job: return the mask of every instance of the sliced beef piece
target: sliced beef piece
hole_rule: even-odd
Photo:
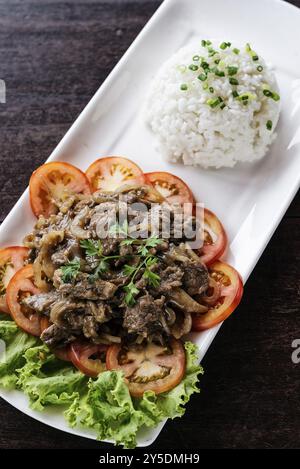
[[[61,327],[70,327],[69,321],[72,321],[72,315],[79,316],[85,312],[86,304],[83,302],[74,301],[69,298],[61,298],[60,300],[53,304],[50,314],[50,320],[55,324]],[[75,324],[75,318],[73,321],[73,325],[76,330],[81,326],[78,323],[78,317]]]
[[[95,318],[95,320],[98,324],[102,324],[108,321],[112,318],[112,311],[109,305],[107,305],[101,302],[98,302],[88,301],[86,310],[88,314],[89,314]]]
[[[60,294],[56,291],[52,291],[48,293],[42,293],[26,297],[23,301],[23,304],[34,310],[39,313],[49,314],[52,306],[55,302],[59,300],[60,296]]]
[[[133,307],[127,307],[124,316],[123,326],[128,332],[130,334],[134,333],[146,338],[156,332],[162,332],[163,330],[162,319],[164,315],[164,308],[165,298],[156,299],[152,296],[147,294],[138,299],[136,303]]]
[[[191,263],[185,264],[182,267],[184,271],[183,280],[183,286],[184,290],[186,290],[188,294],[192,296],[204,293],[207,289],[209,284],[209,280],[207,268],[204,264]]]
[[[100,279],[91,282],[86,274],[82,274],[78,276],[78,280],[73,284],[65,283],[67,284],[62,283],[59,287],[59,291],[64,294],[74,298],[82,300],[91,300],[95,301],[100,300],[107,300],[113,297],[117,289],[116,285],[110,282]]]
[[[68,262],[76,257],[80,257],[81,251],[80,246],[78,240],[74,239],[68,239],[66,243],[51,256],[51,259],[54,265],[57,267],[67,264]]]
[[[89,315],[85,315],[83,321],[83,325],[82,330],[85,337],[89,339],[98,337],[98,324],[94,316]]]
[[[160,279],[160,283],[157,290],[159,293],[166,294],[175,288],[180,287],[182,284],[182,278],[184,274],[182,269],[180,267],[176,266],[169,266],[164,269],[165,270],[160,270],[159,273]]]
[[[41,340],[47,345],[50,347],[55,347],[70,343],[76,339],[76,336],[70,333],[70,331],[64,328],[58,326],[54,324],[53,324],[48,327],[48,328],[44,330],[41,336]]]

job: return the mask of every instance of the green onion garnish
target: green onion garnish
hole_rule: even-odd
[[[217,68],[218,67],[214,67],[212,70],[212,71],[216,76],[223,77],[225,76],[225,73]]]
[[[216,107],[223,101],[222,98],[218,97],[219,98],[214,98],[208,99],[206,103],[212,108],[215,108]]]
[[[201,43],[201,44],[204,48],[205,46],[206,48],[207,42],[206,40],[202,40]]]
[[[258,55],[254,54],[253,56],[252,54],[252,60],[254,61],[258,61],[259,59]]]
[[[202,61],[201,63],[201,67],[205,70],[209,68],[209,64],[205,61]]]
[[[227,48],[227,44],[228,43],[224,42],[220,44],[220,49],[225,50]]]
[[[269,130],[272,130],[273,124],[271,120],[268,120],[266,124],[266,128]]]
[[[222,110],[226,107],[225,103],[222,103],[220,106],[221,111]]]
[[[229,78],[229,83],[232,85],[239,85],[239,83],[237,79],[232,77]]]
[[[242,101],[243,105],[247,105],[248,103],[248,99]]]
[[[197,65],[193,64],[190,64],[188,68],[192,71],[197,71],[199,68]]]
[[[206,44],[209,46],[213,43],[209,40],[206,40]]]
[[[257,68],[258,73],[259,72],[262,72],[263,70],[263,66],[259,65]]]
[[[214,62],[217,66],[220,62],[220,59],[215,59]]]
[[[233,48],[233,51],[237,56],[240,52],[241,51],[237,48]]]
[[[196,56],[193,56],[192,60],[196,62],[200,60],[200,56],[198,55],[194,55]]]
[[[212,93],[214,93],[214,88],[213,87],[209,87],[209,91]]]
[[[232,93],[232,95],[235,99],[236,98],[240,95],[239,94],[235,89]]]
[[[245,48],[246,52],[250,52],[251,51],[251,47],[249,43],[246,43],[246,44]]]
[[[203,73],[201,73],[198,77],[199,80],[201,81],[205,81],[207,79],[207,75]]]
[[[238,70],[238,67],[234,66],[228,66],[227,68],[228,74],[229,76],[233,76],[233,75],[237,74]]]
[[[188,88],[187,84],[181,84],[180,88],[182,91],[186,91]]]
[[[208,88],[208,83],[204,83],[202,87],[204,89],[202,90],[207,90]]]
[[[264,88],[263,93],[266,97],[270,97],[271,98],[275,101],[279,101],[280,99],[279,93],[278,95],[277,93],[270,91],[272,90],[265,89]]]

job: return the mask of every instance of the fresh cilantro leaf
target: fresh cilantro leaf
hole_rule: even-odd
[[[164,241],[156,236],[152,236],[146,240],[146,247],[149,248],[155,247],[162,243]]]
[[[123,267],[123,271],[124,275],[129,276],[133,275],[136,271],[137,267],[136,266],[132,266],[127,264]]]
[[[148,248],[144,245],[143,245],[139,247],[138,252],[140,254],[144,257],[146,257],[147,256],[149,252]]]
[[[102,254],[103,249],[102,245],[101,240],[95,241],[97,240],[93,240],[87,239],[88,240],[83,240],[80,242],[80,246],[85,250],[85,254],[88,256],[101,256]]]
[[[71,281],[76,278],[80,270],[81,265],[80,260],[79,258],[75,258],[75,259],[69,262],[65,265],[61,267],[62,273],[62,279],[64,283],[67,283]]]
[[[126,239],[125,239],[121,241],[120,245],[122,246],[126,246],[131,245],[135,243],[135,240],[133,239],[128,239],[130,238]]]
[[[159,286],[161,280],[159,275],[152,271],[148,269],[146,269],[143,274],[143,276],[146,280],[147,279],[149,285],[156,288]]]
[[[125,301],[128,306],[133,306],[135,303],[135,297],[139,292],[138,288],[136,286],[133,282],[130,282],[129,284],[124,287],[125,293],[126,291]]]

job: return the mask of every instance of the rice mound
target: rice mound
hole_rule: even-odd
[[[174,162],[182,162],[187,165],[199,165],[205,168],[233,167],[238,161],[256,161],[264,156],[275,137],[274,130],[278,121],[280,109],[278,95],[276,100],[264,95],[265,89],[278,93],[278,87],[275,76],[260,56],[256,58],[252,49],[240,48],[239,53],[232,45],[223,50],[215,42],[211,46],[217,53],[210,58],[208,47],[203,47],[197,42],[180,49],[162,67],[153,81],[146,104],[145,113],[146,120],[158,138],[160,150],[167,161]],[[217,67],[218,71],[225,71],[225,78],[209,72],[205,81],[201,81],[198,77],[201,72],[206,71],[200,66],[204,59],[210,68]],[[238,81],[237,87],[229,83],[228,67],[237,67],[239,71],[232,77]],[[208,105],[215,97],[222,99],[217,106]],[[246,104],[241,98],[245,93],[250,95]],[[236,91],[240,98],[236,98]]]

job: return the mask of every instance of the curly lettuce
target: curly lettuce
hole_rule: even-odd
[[[91,429],[96,433],[99,440],[108,439],[127,448],[134,448],[136,444],[137,433],[143,427],[154,427],[167,418],[181,417],[185,411],[184,407],[193,393],[201,392],[197,386],[199,375],[203,373],[202,367],[198,364],[197,347],[189,341],[185,343],[187,365],[185,377],[175,388],[168,392],[157,396],[151,391],[146,391],[142,399],[135,399],[131,397],[120,371],[105,371],[96,379],[89,379],[71,365],[56,358],[40,340],[32,337],[20,330],[13,321],[0,318],[0,338],[6,343],[6,353],[0,357],[0,387],[20,389],[28,396],[31,408],[41,411],[47,406],[59,405],[63,407],[65,418],[71,427],[79,427]]]

